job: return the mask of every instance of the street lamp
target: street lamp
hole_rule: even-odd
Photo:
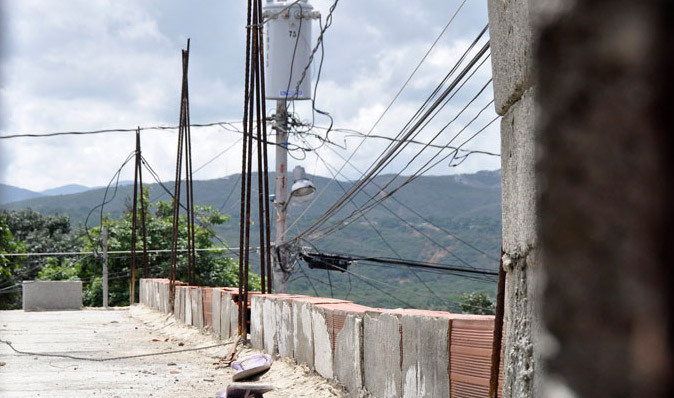
[[[276,293],[285,293],[287,289],[287,282],[289,275],[287,271],[287,250],[283,247],[286,240],[286,226],[287,206],[294,197],[299,201],[304,202],[311,200],[315,196],[316,187],[314,183],[306,177],[305,169],[301,166],[296,166],[293,171],[294,182],[292,186],[290,195],[285,200],[284,198],[287,193],[285,190],[285,177],[279,173],[276,180],[282,182],[277,188],[277,192],[274,199],[277,207],[276,228],[276,262],[273,269],[274,275],[274,289]]]
[[[291,193],[288,201],[289,203],[291,198],[295,198],[301,202],[306,202],[311,200],[314,196],[316,189],[316,187],[314,183],[306,177],[305,169],[301,166],[296,166],[293,171],[294,182],[291,188]]]

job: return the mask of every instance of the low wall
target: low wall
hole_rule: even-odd
[[[23,311],[65,310],[79,310],[83,308],[82,295],[82,281],[23,281]]]
[[[376,309],[337,299],[304,296],[300,295],[251,293],[249,297],[250,341],[254,348],[302,363],[326,378],[336,380],[355,396],[363,389],[378,398],[411,397],[437,397],[468,398],[488,396],[494,317],[490,316],[455,314],[437,311]],[[237,335],[238,308],[236,303],[239,289],[184,286],[176,286],[175,306],[172,311],[178,321],[208,330],[223,340]],[[140,284],[141,304],[170,314],[167,279],[141,279]]]

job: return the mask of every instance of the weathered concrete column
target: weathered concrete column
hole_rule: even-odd
[[[674,215],[674,77],[674,5],[671,0],[596,0],[573,2],[566,11],[551,18],[542,30],[537,53],[538,85],[540,110],[539,135],[541,152],[539,169],[541,242],[547,282],[544,303],[545,322],[555,349],[546,360],[546,396],[581,397],[674,397]]]
[[[531,7],[528,0],[489,0],[489,20],[495,105],[497,113],[503,116],[501,124],[502,192],[503,219],[502,228],[504,257],[503,266],[506,273],[503,356],[504,369],[503,397],[522,398],[538,396],[538,373],[540,353],[536,338],[540,323],[537,295],[541,268],[538,246],[535,170],[535,94],[532,56],[534,32]]]

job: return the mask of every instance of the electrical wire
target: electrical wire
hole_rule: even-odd
[[[158,356],[179,353],[196,351],[225,346],[234,343],[232,342],[227,342],[201,347],[167,351],[157,353],[153,353],[130,355],[105,358],[99,358],[81,357],[68,354],[46,353],[32,352],[19,350],[14,347],[10,341],[0,339],[0,343],[3,343],[10,347],[16,354],[44,357],[49,357],[64,358],[76,360],[98,362],[104,362],[127,359]]]
[[[374,202],[369,202],[360,211],[353,212],[338,222],[321,229],[319,224],[324,224],[327,220],[327,216],[320,219],[320,223],[317,221],[296,238],[302,238],[310,234],[323,237],[336,231],[343,229],[354,222],[364,214],[380,204],[423,174],[439,164],[441,162],[435,162],[429,168],[429,164],[441,153],[439,152],[429,160],[416,172],[405,179],[405,181],[395,188],[378,197]],[[492,100],[460,131],[455,135],[455,139],[459,135],[478,118],[480,114],[492,104]],[[476,135],[482,132],[498,118],[498,116],[488,123],[484,128],[480,129]],[[361,181],[372,181],[372,176],[368,175]],[[451,153],[440,160],[442,161],[453,154]],[[360,192],[365,183],[363,182],[359,190]],[[353,187],[350,192],[354,191]],[[335,213],[337,209],[332,212]]]
[[[120,133],[142,131],[158,131],[175,130],[179,129],[179,126],[147,126],[149,127],[127,128],[122,128],[104,129],[85,131],[70,131],[46,133],[22,133],[7,135],[0,135],[0,139],[27,138],[40,138],[62,136],[67,136],[92,135],[112,133]],[[235,122],[210,122],[212,123],[195,124],[191,124],[190,127],[197,128],[219,126],[225,128],[222,126],[233,126]]]
[[[396,155],[398,150],[403,146],[403,142],[411,136],[423,123],[426,118],[430,117],[433,113],[453,91],[458,85],[462,78],[469,74],[470,71],[489,48],[488,41],[482,48],[464,68],[454,80],[433,102],[419,119],[405,133],[401,135],[401,141],[393,145],[386,149],[366,172],[363,179],[358,182],[344,195],[333,204],[324,214],[316,220],[302,233],[295,238],[299,239],[311,233],[328,220],[336,211],[342,207],[347,199],[363,189],[364,186],[387,164],[388,160]],[[345,167],[346,163],[340,168],[340,172]],[[349,158],[349,161],[353,155],[353,152]],[[328,187],[328,183],[322,192]],[[307,208],[303,214],[306,214]],[[298,219],[294,221],[297,223]]]
[[[464,0],[458,7],[443,30],[430,47],[422,58],[417,64],[415,68],[407,79],[372,126],[366,135],[370,135],[391,108],[408,85],[428,56],[432,51],[439,40],[455,19],[456,16],[462,8],[466,1]],[[298,223],[307,213],[312,206],[322,197],[334,180],[331,180],[318,194],[315,199],[295,220],[291,227]],[[362,140],[347,159],[351,160],[366,140]],[[471,44],[466,50],[463,55],[459,60],[460,63],[473,46]],[[479,33],[478,38],[472,43],[474,44],[483,35],[487,28],[487,26]],[[340,174],[346,165],[346,161],[339,169]]]

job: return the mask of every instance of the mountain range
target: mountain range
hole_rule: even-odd
[[[95,189],[101,187],[89,187],[77,184],[70,184],[54,188],[47,189],[42,191],[34,191],[6,184],[0,183],[0,205],[15,202],[36,198],[48,196],[53,196],[75,194]],[[120,185],[126,185],[133,184],[133,181],[120,181]]]
[[[378,176],[323,225],[322,232],[308,235],[299,243],[303,246],[319,252],[385,258],[398,258],[434,263],[449,267],[494,271],[498,269],[501,239],[501,188],[500,171],[481,171],[473,174],[445,176],[421,176],[410,182],[388,199],[348,224],[344,222],[346,216],[406,181],[407,177],[388,175]],[[493,277],[441,271],[437,272],[385,264],[373,264],[358,260],[344,273],[309,269],[301,262],[296,263],[290,286],[292,291],[351,299],[366,305],[386,307],[396,306],[456,310],[456,302],[461,292],[482,291],[494,296],[496,283]],[[16,210],[28,207],[45,214],[69,214],[72,225],[85,224],[89,227],[99,225],[101,213],[100,205],[105,201],[103,212],[116,219],[130,206],[133,186],[121,185],[105,188],[89,189],[83,192],[54,196],[43,196],[2,204],[0,208]],[[240,174],[223,178],[194,181],[195,204],[212,206],[231,216],[230,222],[216,228],[220,240],[231,247],[237,247],[239,242]],[[291,239],[316,220],[356,182],[332,180],[310,175],[317,187],[317,195],[311,203],[291,201],[288,207],[288,235]],[[174,182],[148,185],[151,202],[169,201]],[[253,174],[252,224],[257,226],[257,175]],[[251,230],[251,245],[257,245],[257,233],[254,226]],[[274,174],[270,173],[269,180],[273,188]]]

